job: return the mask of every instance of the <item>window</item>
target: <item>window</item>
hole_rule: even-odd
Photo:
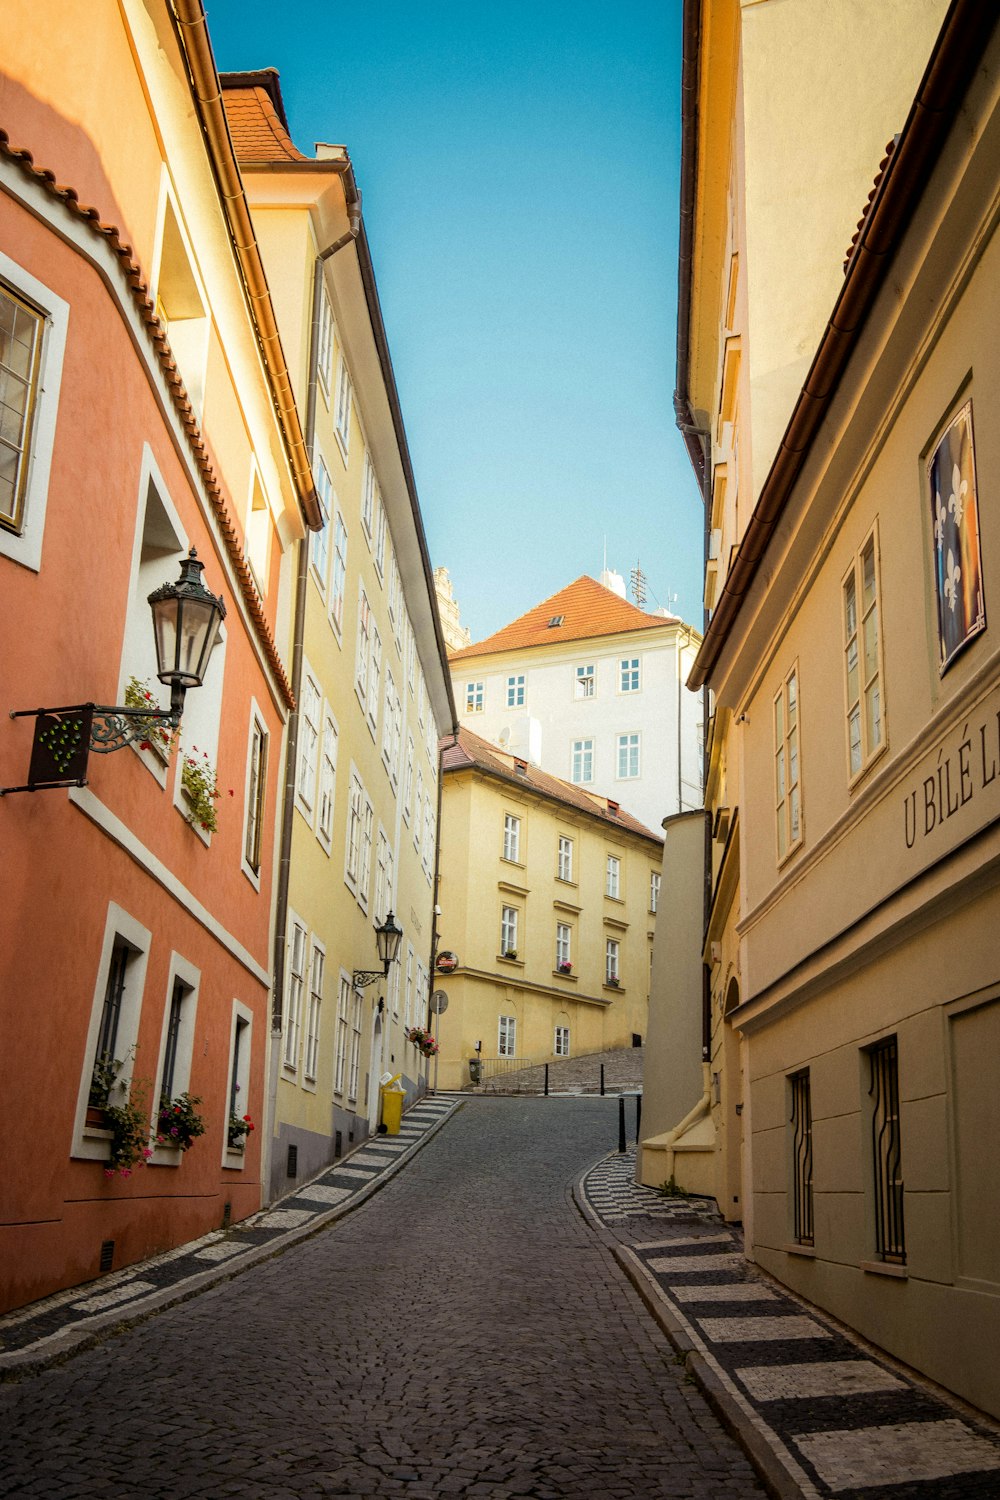
[[[503,859],[517,863],[520,857],[520,840],[521,818],[510,814],[504,814],[503,846]]]
[[[341,970],[339,988],[336,1031],[334,1075],[334,1093],[343,1094],[348,1051],[349,1023],[352,995],[350,976]]]
[[[869,1050],[871,1114],[871,1141],[874,1188],[876,1254],[881,1261],[903,1265],[906,1261],[903,1213],[904,1182],[902,1176],[897,1039],[892,1036]]]
[[[407,679],[411,694],[415,693],[416,659],[416,650],[415,637],[412,625],[407,616],[407,626],[408,630],[406,655],[407,659]]]
[[[801,825],[797,669],[793,669],[787,676],[774,701],[775,783],[775,797],[778,858],[779,862],[802,841]]]
[[[318,835],[328,852],[332,841],[335,800],[335,789],[338,748],[338,733],[336,723],[328,710],[324,717],[319,785]]]
[[[425,682],[422,671],[418,673],[417,694],[417,704],[418,724],[423,729],[425,722],[425,715],[426,693]]]
[[[403,799],[403,818],[409,824],[412,812],[412,804],[415,750],[412,735],[408,734],[407,738],[406,761],[405,765]]]
[[[98,1034],[97,1045],[89,1093],[91,1103],[101,1107],[106,1105],[124,1061],[119,1054],[127,1049],[119,1047],[119,1029],[127,977],[135,952],[125,938],[115,934],[106,980]]]
[[[265,727],[255,713],[251,721],[246,794],[245,828],[243,854],[244,863],[255,876],[260,873],[264,802],[266,787],[268,736]]]
[[[252,1016],[248,1009],[237,1001],[233,1001],[233,1026],[231,1034],[231,1047],[228,1100],[230,1121],[239,1121],[247,1115],[249,1104],[248,1092],[252,1027]],[[227,1150],[233,1152],[245,1144],[246,1134],[242,1132],[236,1137],[227,1134]],[[238,1161],[232,1156],[226,1165],[243,1167],[243,1152],[240,1148]]]
[[[329,397],[333,365],[334,329],[332,308],[328,296],[324,288],[321,298],[317,347],[317,371],[325,396]]]
[[[649,910],[651,914],[656,914],[658,907],[659,896],[661,884],[661,873],[653,870],[650,874],[650,885]]]
[[[468,682],[466,686],[466,712],[470,714],[475,713],[480,713],[484,711],[484,680]]]
[[[640,688],[640,658],[625,658],[619,660],[619,689],[621,693],[637,692]]]
[[[361,867],[361,853],[365,799],[364,787],[357,773],[352,771],[350,784],[345,861],[345,880],[352,889],[356,890]]]
[[[171,198],[165,195],[157,271],[155,300],[157,316],[169,340],[170,348],[195,413],[200,420],[202,413],[208,348],[209,320],[206,312],[207,301],[196,273],[194,257]]]
[[[423,776],[422,769],[417,767],[417,783],[413,824],[413,838],[414,848],[419,850],[422,831],[423,805],[424,801],[423,788]]]
[[[80,1076],[73,1155],[93,1160],[105,1160],[109,1151],[106,1135],[95,1137],[86,1124],[86,1108],[125,1103],[130,1082],[136,1071],[135,1055],[143,1001],[148,951],[152,941],[150,932],[115,903],[109,903],[100,958],[92,997],[90,1023]],[[138,1068],[139,1076],[148,1075],[147,1068]],[[191,979],[196,982],[197,972],[192,970]]]
[[[561,922],[556,924],[556,961],[554,966],[558,969],[571,964],[571,929],[569,925]]]
[[[404,1024],[407,1029],[411,1026],[413,1014],[413,972],[414,956],[412,947],[408,943],[406,957],[405,994],[404,1005]]]
[[[377,488],[374,470],[370,456],[366,450],[364,458],[362,486],[362,503],[361,514],[362,526],[370,544],[373,537],[375,528],[375,516],[377,501]]]
[[[325,597],[329,562],[330,521],[332,504],[332,485],[328,469],[321,456],[314,452],[313,457],[313,473],[324,526],[318,531],[312,533],[310,546],[312,567],[321,591]]]
[[[507,677],[506,690],[506,701],[507,707],[522,707],[525,702],[525,674],[520,674]]]
[[[568,1026],[556,1026],[554,1037],[554,1055],[558,1057],[570,1057],[570,1031]]]
[[[393,786],[397,785],[401,732],[401,704],[391,672],[387,668],[385,676],[385,697],[382,739],[382,756]]]
[[[617,779],[633,779],[638,777],[640,773],[640,737],[638,733],[628,733],[617,736]]]
[[[343,354],[341,354],[338,367],[338,376],[335,409],[335,431],[346,462],[349,451],[351,409],[352,405],[352,387]]]
[[[374,560],[376,569],[380,579],[384,577],[386,548],[386,540],[387,528],[385,511],[381,496],[377,493],[376,498],[375,532],[374,539]]]
[[[315,796],[318,746],[320,729],[321,694],[318,685],[307,669],[303,674],[299,726],[298,767],[296,794],[302,809],[311,819]]]
[[[185,998],[190,994],[190,987],[183,980],[175,976],[172,987],[168,1013],[163,1062],[160,1081],[159,1100],[160,1108],[174,1100],[177,1075],[178,1052]]]
[[[0,371],[0,552],[37,571],[40,566],[49,479],[69,311],[69,306],[0,251]]]
[[[297,1068],[301,1027],[306,956],[306,929],[293,917],[291,924],[291,938],[289,944],[289,959],[288,980],[286,988],[286,1009],[284,1034],[283,1061],[285,1068],[293,1071]]]
[[[304,1066],[304,1077],[314,1083],[317,1076],[318,1054],[325,964],[325,953],[322,947],[314,941],[310,968],[309,995]]]
[[[810,1074],[807,1069],[790,1077],[789,1082],[791,1091],[793,1236],[797,1243],[807,1245],[814,1244],[813,1216],[812,1137]]]
[[[352,1005],[350,1051],[350,1060],[348,1080],[348,1098],[353,1101],[357,1100],[359,1079],[363,1013],[363,994],[353,990]]]
[[[359,619],[356,658],[355,678],[356,690],[360,703],[364,706],[367,698],[372,624],[370,606],[364,587],[359,586]]]
[[[373,916],[376,924],[382,923],[393,904],[393,890],[394,864],[393,851],[384,830],[380,826],[377,839],[375,899]]]
[[[0,526],[15,532],[20,531],[28,480],[33,420],[39,389],[39,375],[45,322],[43,313],[0,282]]]
[[[434,855],[436,814],[432,796],[428,793],[424,806],[424,816],[422,850],[422,864],[425,874],[429,877],[433,869]]]
[[[344,601],[346,586],[346,568],[348,533],[341,513],[338,507],[335,512],[333,566],[330,593],[330,617],[339,637],[342,630]]]
[[[373,622],[371,626],[370,657],[370,667],[367,700],[367,714],[370,727],[374,733],[377,723],[381,678],[382,644],[380,635]]]
[[[362,907],[367,910],[369,885],[371,876],[374,813],[372,804],[366,794],[362,824],[361,847],[361,856],[357,897]]]
[[[850,777],[856,777],[882,747],[884,743],[881,686],[881,656],[879,632],[879,596],[877,572],[876,535],[873,530],[855,560],[843,584],[847,715]]]
[[[503,905],[501,914],[500,954],[508,958],[517,958],[518,932],[518,909],[511,906]]]
[[[514,1057],[516,1053],[516,1018],[512,1016],[500,1016],[498,1027],[498,1057]]]
[[[567,836],[559,836],[558,842],[557,873],[558,879],[569,882],[573,880],[573,840]]]
[[[580,699],[588,699],[595,696],[595,669],[593,664],[577,665],[575,673],[575,698]]]
[[[388,614],[398,648],[401,638],[401,580],[394,550],[390,541],[389,548],[389,569]]]
[[[614,899],[620,899],[620,886],[621,860],[618,856],[608,855],[606,861],[606,877],[605,896]]]
[[[620,946],[619,941],[615,939],[606,939],[605,983],[617,985],[620,978],[619,966]]]
[[[576,784],[587,784],[593,782],[594,742],[592,738],[573,740],[572,747],[572,757],[571,780]]]

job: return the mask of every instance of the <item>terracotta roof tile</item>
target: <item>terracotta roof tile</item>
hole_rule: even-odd
[[[556,644],[562,642],[653,628],[677,622],[677,617],[647,614],[593,579],[584,574],[574,582],[483,641],[450,654],[449,660],[456,661],[511,650]],[[555,626],[549,622],[560,617],[563,623]]]
[[[290,137],[281,100],[276,69],[267,69],[256,73],[222,74],[221,79],[224,106],[235,153],[240,161],[312,160],[297,149]]]
[[[899,134],[888,142],[871,190],[868,196],[864,210],[844,259],[844,273],[846,274],[849,265],[881,189],[889,163],[899,141]]]
[[[553,776],[509,754],[466,728],[461,727],[456,742],[447,737],[441,741],[443,772],[473,767],[586,813],[600,822],[646,838],[659,845],[663,843],[662,836],[652,831],[609,799]]]

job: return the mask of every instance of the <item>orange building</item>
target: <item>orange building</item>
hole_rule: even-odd
[[[6,7],[0,99],[0,471],[1,787],[25,785],[34,720],[6,720],[7,710],[167,697],[159,683],[147,597],[195,546],[208,587],[227,607],[203,685],[189,691],[179,732],[167,742],[156,728],[114,755],[90,754],[82,786],[5,794],[0,801],[5,893],[0,916],[0,1054],[3,1058],[3,1174],[0,1189],[0,1307],[9,1308],[180,1243],[255,1211],[261,1201],[259,1140],[243,1119],[261,1122],[269,1017],[272,875],[285,719],[292,705],[286,640],[292,547],[321,516],[233,158],[200,0],[47,5],[44,46],[37,6],[14,0]],[[190,1150],[158,1142],[161,1104],[195,1098]]]

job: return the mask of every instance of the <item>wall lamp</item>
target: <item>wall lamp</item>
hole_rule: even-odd
[[[397,960],[400,945],[403,934],[402,929],[396,925],[393,913],[390,911],[382,924],[375,927],[375,931],[378,954],[383,966],[381,970],[370,971],[354,970],[352,978],[353,987],[359,990],[387,976],[392,963]]]
[[[200,581],[204,566],[193,547],[182,563],[179,580],[162,585],[147,597],[152,612],[158,679],[172,690],[170,710],[100,705],[92,702],[66,707],[11,711],[10,718],[34,717],[36,721],[28,780],[24,786],[0,788],[0,795],[72,785],[85,786],[88,752],[110,753],[149,736],[151,727],[178,729],[187,690],[202,684],[226,609],[222,598],[212,595]]]

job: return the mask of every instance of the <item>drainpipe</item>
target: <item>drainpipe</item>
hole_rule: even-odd
[[[272,1045],[268,1083],[267,1124],[264,1141],[268,1158],[262,1174],[270,1202],[270,1160],[280,1064],[280,1040],[283,1028],[284,965],[287,940],[287,921],[299,724],[299,704],[303,658],[310,541],[308,537],[299,542],[297,552],[291,676],[295,705],[288,722],[273,948],[273,979],[271,1017]],[[343,177],[349,221],[348,230],[316,256],[313,271],[312,304],[306,414],[306,446],[310,459],[314,444],[318,373],[318,333],[320,320],[324,263],[358,236],[361,223],[361,197],[349,167]]]
[[[431,1009],[431,998],[434,988],[434,975],[438,950],[439,934],[438,921],[442,822],[443,786],[443,751],[438,747],[437,808],[435,855],[433,886],[434,900],[433,899],[430,963],[430,990],[427,1000],[427,1031],[433,1031],[433,1013]],[[452,725],[453,746],[458,744],[458,727]],[[435,1056],[435,1087],[437,1078],[437,1060]],[[429,1062],[428,1060],[427,1075],[429,1083]]]

